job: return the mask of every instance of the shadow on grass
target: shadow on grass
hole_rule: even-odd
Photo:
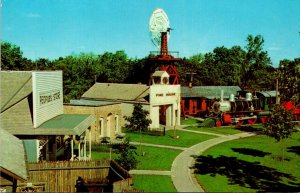
[[[275,191],[277,192],[282,191],[286,192],[287,191],[293,192],[300,191],[300,183],[296,183],[289,180],[296,180],[292,175],[279,172],[275,169],[260,165],[258,162],[249,162],[242,160],[240,160],[235,157],[220,156],[214,159],[212,156],[198,156],[195,161],[194,169],[196,174],[204,175],[208,174],[211,176],[221,175],[227,177],[230,184],[235,184],[241,186],[246,187],[260,191]],[[286,178],[290,181],[288,185],[281,183],[282,178]]]
[[[254,132],[258,134],[263,134],[263,129],[261,128],[257,128],[250,126],[246,125],[246,126],[241,125],[243,126],[237,126],[236,129],[241,131],[248,132]]]
[[[292,147],[288,147],[288,152],[292,152],[297,154],[300,155],[300,146],[290,146]]]
[[[248,148],[230,148],[235,152],[237,152],[241,154],[253,156],[258,157],[263,157],[267,155],[269,155],[272,153],[269,153],[262,151],[254,149]]]

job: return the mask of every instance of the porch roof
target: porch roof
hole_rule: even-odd
[[[71,135],[73,134],[80,135],[96,120],[94,116],[86,114],[64,114],[57,116],[47,121],[38,127],[38,129],[47,131],[49,135],[54,134],[61,133],[67,135]]]
[[[87,114],[61,114],[43,123],[43,124],[36,128],[18,129],[20,128],[12,129],[7,129],[9,132],[15,135],[36,135],[34,136],[41,135],[80,135],[96,120],[94,116]]]

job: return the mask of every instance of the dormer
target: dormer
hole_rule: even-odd
[[[170,77],[168,73],[165,71],[155,71],[153,75],[152,76],[152,84],[155,85],[165,85],[169,84],[169,77]]]

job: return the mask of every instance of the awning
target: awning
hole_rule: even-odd
[[[96,119],[93,115],[85,114],[63,114],[55,117],[45,122],[37,128],[17,129],[19,128],[13,129],[5,129],[9,132],[14,135],[36,135],[34,136],[42,135],[46,136],[51,135],[81,135],[87,128],[91,126],[92,123],[96,121]]]
[[[57,116],[47,121],[38,127],[37,129],[42,130],[48,131],[49,136],[50,135],[56,135],[60,134],[67,135],[81,135],[87,128],[91,126],[92,123],[96,120],[94,116],[90,115],[76,114],[63,114],[58,116]]]

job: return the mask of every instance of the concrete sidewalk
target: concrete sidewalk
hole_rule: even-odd
[[[192,156],[195,155],[199,155],[211,147],[224,142],[241,138],[253,136],[256,134],[252,133],[239,133],[239,134],[224,136],[208,140],[201,143],[195,145],[185,150],[177,156],[173,162],[171,170],[171,175],[173,183],[175,187],[178,192],[204,192],[203,188],[199,185],[196,179],[194,178],[193,169],[189,169],[194,165],[194,160]]]

